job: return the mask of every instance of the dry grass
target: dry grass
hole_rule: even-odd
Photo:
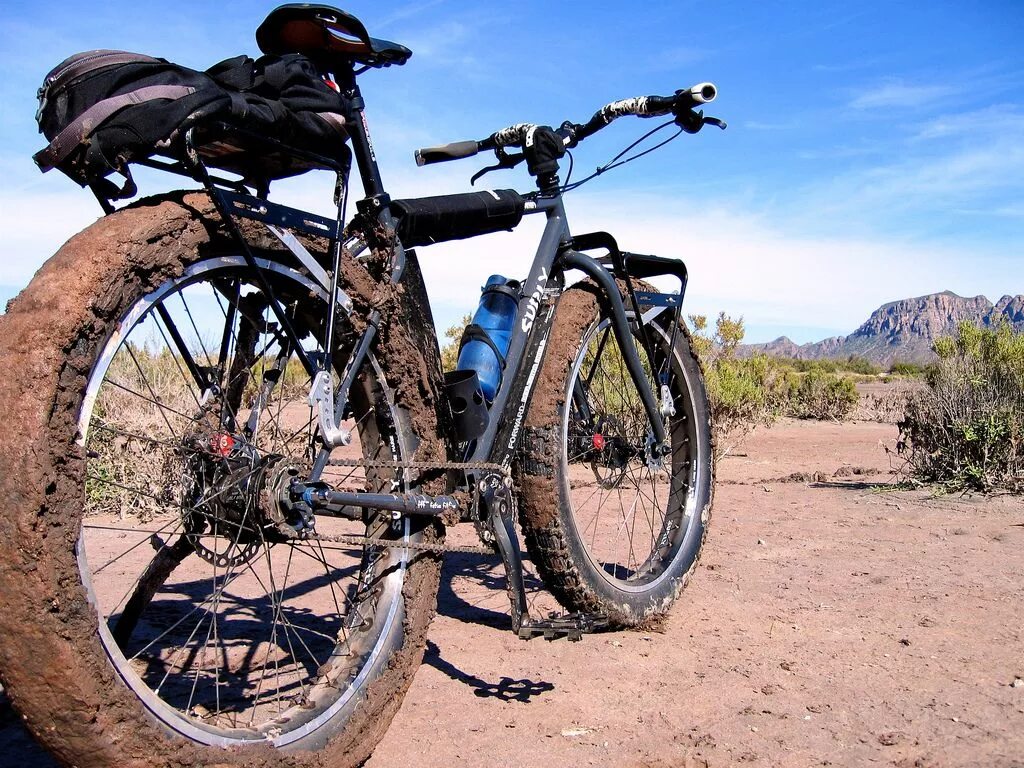
[[[188,458],[195,453],[182,446],[189,435],[209,435],[220,430],[218,405],[211,400],[203,404],[181,360],[165,349],[156,353],[134,345],[120,348],[112,361],[93,412],[87,447],[89,457],[86,482],[87,514],[114,513],[122,518],[133,516],[146,520],[167,507],[181,506],[188,491]],[[257,447],[264,451],[280,450],[285,436],[276,421],[285,403],[305,402],[310,380],[298,360],[290,357],[273,389],[273,400],[265,413]],[[258,360],[248,371],[237,414],[240,421],[246,417],[275,361],[269,358]]]

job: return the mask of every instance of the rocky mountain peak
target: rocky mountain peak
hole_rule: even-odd
[[[747,345],[745,352],[762,352],[770,355],[811,359],[828,358],[863,357],[882,365],[888,365],[895,361],[926,362],[935,358],[931,347],[937,338],[953,334],[961,322],[967,321],[982,327],[994,327],[1001,322],[1008,322],[1016,330],[1024,332],[1024,295],[1004,296],[994,305],[986,296],[963,297],[949,290],[938,293],[899,300],[885,304],[873,312],[865,323],[848,336],[831,338],[815,343],[797,345],[785,336],[767,344]]]

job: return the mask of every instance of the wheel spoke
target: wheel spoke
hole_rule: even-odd
[[[678,368],[678,358],[666,351],[675,347],[668,334],[652,327],[650,338],[655,359],[649,359],[647,349],[636,346],[647,382],[658,381],[653,372],[668,370],[668,382],[680,412],[668,430],[673,452],[656,465],[647,457],[652,432],[639,390],[626,366],[624,354],[605,319],[587,331],[567,381],[563,419],[565,484],[577,536],[605,579],[637,588],[664,571],[668,558],[674,557],[679,547],[665,547],[665,541],[679,541],[685,530],[672,520],[682,519],[690,489],[686,481],[673,476],[687,474],[691,465],[687,409],[689,403],[678,390],[684,380]],[[582,421],[583,401],[590,412],[592,430]],[[592,446],[592,432],[602,434],[604,446]],[[594,480],[586,481],[579,476],[588,466]]]
[[[244,259],[216,258],[208,266],[166,283],[137,301],[97,356],[103,363],[90,378],[86,470],[90,517],[82,523],[83,573],[91,583],[108,653],[127,685],[149,701],[154,714],[173,729],[183,716],[230,743],[240,742],[236,728],[249,728],[283,737],[310,722],[317,728],[330,718],[365,664],[383,664],[382,650],[394,635],[406,564],[390,567],[389,549],[286,538],[281,522],[295,522],[276,498],[282,471],[303,473],[316,459],[318,425],[293,364],[295,357],[322,349],[323,291],[306,276],[281,266],[265,284],[253,279]],[[343,424],[358,440],[353,447],[366,460],[402,460],[405,438],[396,432],[393,395],[372,355],[349,394],[353,412]],[[403,476],[398,470],[339,465],[324,476],[334,487],[381,488]],[[317,517],[317,531],[385,535],[391,519],[358,528],[352,521]],[[263,290],[273,289],[278,306],[300,337],[284,339]]]

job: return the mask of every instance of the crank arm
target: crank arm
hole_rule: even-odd
[[[494,537],[505,569],[511,608],[512,629],[518,635],[524,624],[530,623],[524,582],[522,561],[510,503],[506,498],[498,497],[490,500],[487,524]]]

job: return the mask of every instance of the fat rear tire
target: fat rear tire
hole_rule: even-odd
[[[84,453],[76,441],[83,394],[98,352],[128,306],[166,280],[178,276],[197,260],[231,252],[234,248],[205,194],[177,194],[145,201],[106,217],[72,239],[44,265],[0,320],[0,424],[0,493],[6,501],[0,520],[0,594],[4,594],[4,610],[0,612],[0,679],[31,732],[63,763],[84,768],[202,765],[241,766],[354,766],[362,763],[385,732],[421,660],[427,626],[435,611],[440,559],[427,553],[411,557],[402,589],[401,618],[359,696],[354,710],[312,739],[283,752],[264,744],[226,748],[201,745],[180,736],[158,722],[115,672],[98,637],[97,617],[81,581],[76,553],[84,502]],[[390,380],[400,382],[395,399],[407,412],[417,461],[437,461],[445,458],[434,409],[441,375],[431,328],[418,305],[416,324],[391,323],[379,358]],[[368,295],[373,284],[354,274],[345,276],[345,286],[359,308],[378,298]],[[395,308],[408,313],[416,299],[408,288]],[[250,226],[246,233],[266,249],[275,245]]]

